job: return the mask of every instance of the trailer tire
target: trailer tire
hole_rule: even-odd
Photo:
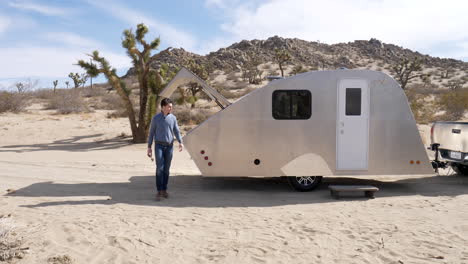
[[[468,175],[468,165],[465,165],[456,163],[452,163],[452,168],[456,173],[464,175]]]
[[[311,191],[318,187],[323,177],[321,176],[306,176],[302,177],[291,176],[287,177],[289,183],[294,189],[298,191],[303,192]]]

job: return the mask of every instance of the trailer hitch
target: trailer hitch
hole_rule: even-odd
[[[436,173],[438,173],[438,169],[440,168],[444,169],[447,168],[448,164],[448,162],[444,162],[439,160],[439,148],[440,144],[436,143],[430,145],[430,149],[434,151],[435,151],[435,159],[432,161],[431,162],[432,166]]]

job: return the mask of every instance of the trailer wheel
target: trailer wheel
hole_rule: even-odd
[[[456,163],[452,163],[451,165],[453,169],[456,173],[464,175],[468,175],[468,165],[458,164]]]
[[[320,183],[323,177],[321,176],[303,176],[299,177],[291,176],[292,177],[287,177],[289,184],[296,190],[302,192],[310,191],[316,188]]]

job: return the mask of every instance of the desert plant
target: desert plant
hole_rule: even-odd
[[[291,56],[287,50],[275,48],[275,52],[274,59],[276,63],[277,61],[280,70],[281,72],[281,76],[284,77],[284,72],[283,65],[292,58],[291,57]]]
[[[304,66],[303,68],[303,65],[297,65],[295,66],[294,66],[291,72],[291,75],[296,75],[302,73],[307,72],[307,70]]]
[[[27,94],[26,93],[12,92],[11,92],[4,91],[0,92],[0,113],[5,112],[13,112],[15,113],[23,111],[27,106],[29,98]]]
[[[209,111],[203,109],[199,109],[195,111],[191,109],[187,109],[182,107],[181,108],[177,108],[174,110],[174,114],[177,115],[178,120],[181,125],[197,125],[201,123],[207,119],[210,115]]]
[[[442,119],[455,121],[461,119],[464,115],[468,109],[468,89],[457,90],[448,92],[441,94],[437,101],[438,104],[441,108],[441,110],[445,110],[445,115]]]
[[[258,67],[261,63],[260,59],[257,55],[250,53],[248,56],[248,60],[246,60],[244,64],[241,65],[241,67],[242,77],[244,81],[248,81],[248,83],[253,84],[257,84],[261,83],[262,77],[263,72],[258,69]]]
[[[461,80],[451,80],[447,83],[447,87],[451,90],[458,90],[462,88],[465,83]]]
[[[69,81],[65,81],[65,83],[68,90],[69,87]]]
[[[54,90],[54,94],[56,92],[56,88],[58,84],[58,80],[54,80],[56,81],[53,81],[54,88],[53,92]]]
[[[409,89],[405,91],[412,111],[415,119],[417,123],[422,124],[426,124],[430,122],[434,121],[434,116],[437,111],[437,107],[436,107],[431,103],[429,103],[425,100],[427,96],[419,93],[413,89]]]
[[[86,105],[84,101],[80,95],[79,91],[73,90],[66,90],[55,93],[49,100],[46,106],[46,109],[56,109],[58,114],[64,114],[77,113],[87,111]]]
[[[85,84],[88,78],[88,75],[84,73],[82,74],[70,72],[68,76],[70,78],[71,78],[74,84],[74,88],[76,88],[80,87],[80,86]],[[68,85],[67,83],[67,87],[68,89]]]
[[[177,101],[178,104],[190,103],[192,110],[195,106],[195,102],[199,99],[198,93],[204,89],[199,84],[194,82],[190,82],[187,86],[188,89],[183,89],[183,87],[178,87],[178,91],[181,95]],[[207,81],[209,76],[209,72],[206,66],[202,64],[197,63],[192,60],[190,60],[183,65],[202,80]]]
[[[160,56],[168,52],[169,48],[151,57],[151,52],[159,47],[160,41],[159,37],[148,43],[144,38],[148,31],[148,27],[143,24],[138,24],[135,34],[132,29],[124,30],[123,35],[122,45],[126,50],[127,54],[132,60],[133,65],[135,68],[139,86],[139,107],[135,109],[130,98],[130,94],[131,90],[126,88],[125,83],[117,76],[116,69],[112,68],[104,57],[100,56],[98,51],[94,51],[90,56],[92,60],[89,62],[82,60],[78,61],[78,65],[85,69],[92,78],[102,73],[123,100],[130,124],[134,143],[146,143],[151,117],[155,108],[151,109],[151,105],[155,106],[158,96],[158,91],[164,87],[164,81],[161,71],[154,70],[151,66]],[[137,49],[137,44],[141,46],[143,50]],[[153,93],[149,96],[149,92]]]
[[[23,241],[18,235],[15,229],[16,229],[14,224],[11,219],[6,217],[0,216],[0,262],[6,261],[10,261],[16,258],[21,259],[24,255],[25,248],[22,248]]]
[[[395,78],[400,84],[402,89],[405,90],[407,85],[410,80],[424,76],[424,74],[417,73],[422,70],[422,62],[419,58],[415,58],[411,60],[409,59],[404,59],[400,60],[397,64],[393,65],[392,69],[394,74],[395,74]]]

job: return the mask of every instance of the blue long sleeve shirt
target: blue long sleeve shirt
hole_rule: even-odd
[[[179,143],[183,143],[182,140],[176,118],[173,114],[169,114],[166,116],[161,112],[153,116],[151,123],[148,140],[148,148],[151,148],[153,141],[159,142],[163,142],[168,144],[172,144],[174,140],[174,135]]]

